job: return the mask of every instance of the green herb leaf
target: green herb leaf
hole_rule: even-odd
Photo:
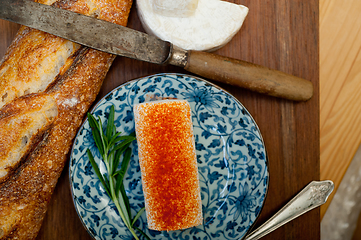
[[[112,105],[110,109],[106,130],[106,136],[108,140],[110,139],[112,134],[113,134],[114,126],[114,114],[115,110],[114,109],[114,105]]]
[[[89,126],[90,126],[92,130],[92,134],[97,147],[102,157],[104,154],[104,150],[101,138],[101,134],[100,134],[98,126],[98,122],[96,120],[92,115],[88,113],[88,118]]]
[[[131,138],[126,140],[125,140],[119,144],[114,147],[111,151],[110,154],[114,154],[116,150],[117,151],[119,149],[123,148],[124,146],[130,143],[135,140],[135,138]]]
[[[98,130],[100,134],[101,143],[104,150],[104,154],[102,155],[103,157],[104,158],[105,155],[106,157],[107,151],[110,149],[106,146],[108,146],[108,142],[107,138],[104,134],[103,129],[103,124],[100,117],[98,117],[98,122],[97,124]],[[107,161],[107,159],[103,159],[103,160]],[[99,149],[99,146],[98,147]]]
[[[120,191],[120,195],[118,192],[118,200],[121,210],[123,213],[125,217],[126,218],[122,220],[125,221],[128,226],[131,226],[131,219],[130,215],[131,215],[128,210],[127,204],[127,200],[129,205],[129,200],[126,195],[124,196]],[[124,188],[123,184],[120,185]]]
[[[117,186],[116,184],[115,192],[119,193],[120,188],[123,184],[123,180],[128,167],[130,160],[131,152],[132,151],[128,148],[124,155],[124,157],[121,166],[120,170],[115,173],[117,181]]]
[[[116,173],[115,173],[120,161],[121,156],[124,151],[129,147],[130,143],[126,145],[123,148],[119,149],[115,152],[114,163],[113,168],[111,168],[111,174],[114,176],[116,176]],[[124,160],[123,161],[124,163]]]
[[[118,137],[121,139],[117,140],[119,139],[117,138],[121,133],[122,132],[118,132],[114,134],[109,141],[108,145],[109,143],[109,145],[113,145],[119,141],[124,140],[124,139],[128,138],[128,136],[124,136]]]
[[[136,224],[135,223],[145,210],[145,207],[144,207],[140,209],[134,218],[132,222],[132,225]]]
[[[137,227],[133,226],[136,230],[140,232],[147,240],[151,240],[147,234],[142,231],[142,230]]]
[[[92,154],[90,150],[88,148],[87,150],[87,154],[90,162],[94,170],[94,171],[98,177],[100,181],[105,189],[108,195],[111,196],[109,188],[105,182],[104,178],[103,178],[102,174],[101,174],[97,164],[96,163]]]
[[[109,179],[108,179],[106,174],[103,174],[103,176],[106,188],[110,189],[111,188],[110,185]]]
[[[114,203],[124,223],[129,229],[135,239],[139,240],[139,239],[134,230],[135,229],[141,233],[146,239],[150,239],[146,234],[137,227],[133,226],[144,210],[144,208],[140,210],[132,221],[130,204],[124,187],[123,180],[128,168],[132,152],[129,146],[132,141],[136,140],[135,135],[135,131],[128,136],[120,136],[121,133],[116,131],[116,127],[114,123],[115,111],[113,104],[109,109],[109,114],[105,128],[105,134],[103,128],[103,124],[99,116],[97,120],[91,113],[87,113],[89,125],[92,130],[92,134],[96,145],[99,151],[106,168],[107,172],[102,175],[99,169],[90,150],[87,148],[87,154],[90,162],[95,172],[110,198]],[[123,159],[121,163],[120,169],[116,172],[122,156],[123,154]]]
[[[120,191],[120,193],[124,201],[125,205],[126,208],[129,216],[129,220],[131,220],[131,210],[129,200],[126,194],[125,189],[123,184],[121,184]],[[133,225],[132,223],[131,225]]]
[[[128,135],[130,136],[121,136],[110,140],[109,143],[110,144],[114,145],[120,141],[127,140],[131,140],[131,139],[135,140],[136,138],[132,136]]]

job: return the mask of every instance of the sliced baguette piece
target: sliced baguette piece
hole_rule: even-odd
[[[145,204],[148,227],[153,230],[166,231],[184,229],[202,224],[202,207],[197,164],[190,105],[186,100],[161,100],[138,104],[134,106],[135,127],[138,145],[138,152],[139,160],[142,176],[142,184],[145,200]]]

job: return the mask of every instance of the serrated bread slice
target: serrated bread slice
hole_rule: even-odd
[[[26,154],[37,141],[36,140],[51,124],[58,112],[55,100],[51,95],[30,95],[26,97],[18,99],[0,110],[0,183],[6,180],[7,176],[18,166]]]
[[[145,204],[148,226],[150,229],[164,231],[184,229],[202,224],[202,206],[200,192],[198,172],[192,123],[190,106],[188,102],[184,100],[162,100],[134,105],[135,126],[138,146],[138,151],[142,177],[142,184],[145,200]]]
[[[80,47],[79,45],[52,35],[33,29],[22,27],[19,32],[15,40],[10,47],[8,52],[0,66],[0,108],[18,97],[33,93],[43,92],[55,79],[57,75],[65,72],[73,61],[71,57]]]

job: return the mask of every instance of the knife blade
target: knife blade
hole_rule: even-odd
[[[0,18],[43,31],[92,48],[102,51],[143,61],[159,64],[169,64],[181,67],[188,71],[209,79],[237,86],[261,93],[276,97],[297,101],[305,101],[310,99],[313,94],[313,86],[310,81],[279,71],[255,64],[210,53],[190,50],[184,50],[168,42],[138,31],[112,23],[66,10],[42,4],[27,0],[0,0]]]

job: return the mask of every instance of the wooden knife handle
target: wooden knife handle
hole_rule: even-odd
[[[187,52],[187,63],[185,67],[186,70],[196,74],[213,80],[222,82],[272,96],[297,101],[305,101],[310,99],[313,94],[313,86],[311,82],[306,80],[280,71],[274,70],[258,65],[239,60],[226,57],[210,53],[191,50]]]

